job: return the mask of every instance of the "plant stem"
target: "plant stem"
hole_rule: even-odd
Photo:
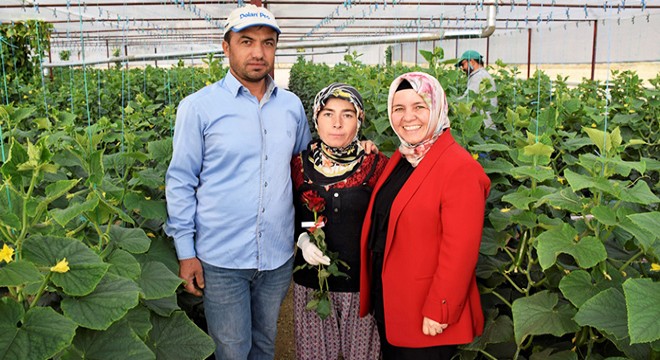
[[[52,273],[53,272],[49,272],[46,276],[38,291],[32,302],[30,303],[29,307],[30,309],[34,307],[37,303],[40,298],[43,294],[51,277]]]
[[[28,227],[27,214],[27,204],[31,196],[37,181],[39,170],[35,169],[32,176],[28,190],[23,198],[22,219],[22,227],[21,232],[16,241],[16,248],[17,258],[20,258],[22,251],[22,244],[24,239],[27,234]]]
[[[641,250],[640,251],[627,260],[619,269],[619,272],[623,272],[630,264],[642,255],[645,253],[643,252],[645,251]]]

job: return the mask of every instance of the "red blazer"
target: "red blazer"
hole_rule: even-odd
[[[485,201],[489,193],[490,181],[477,161],[453,139],[448,130],[440,136],[401,189],[392,204],[388,226],[382,275],[386,337],[391,345],[414,348],[468,343],[483,332],[484,319],[475,274],[484,219]],[[360,315],[364,316],[371,311],[370,289],[372,266],[368,241],[374,198],[399,161],[406,161],[397,150],[388,163],[373,191],[362,230],[361,243],[361,284],[360,288],[361,306]],[[423,316],[449,325],[442,333],[434,336],[424,335],[422,331]]]

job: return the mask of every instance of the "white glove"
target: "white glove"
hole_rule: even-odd
[[[297,246],[302,252],[303,257],[308,264],[315,266],[321,264],[326,265],[330,265],[330,259],[328,256],[324,255],[322,251],[314,244],[311,241],[308,233],[304,232],[300,234],[297,242]]]

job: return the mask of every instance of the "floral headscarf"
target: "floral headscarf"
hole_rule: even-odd
[[[397,77],[392,83],[389,90],[388,101],[388,115],[390,120],[390,124],[396,134],[396,130],[392,123],[392,119],[391,115],[394,95],[401,83],[405,80],[409,82],[415,92],[422,98],[429,108],[430,112],[430,116],[427,131],[423,141],[416,144],[412,144],[408,143],[397,133],[401,143],[399,150],[404,157],[415,167],[419,164],[432,145],[442,133],[446,129],[450,127],[450,122],[448,116],[448,106],[444,90],[436,78],[428,74],[420,72],[410,72]]]
[[[353,140],[346,146],[339,148],[329,146],[320,139],[313,140],[308,146],[309,154],[308,160],[313,164],[314,168],[322,177],[316,177],[317,182],[325,185],[346,179],[358,168],[364,155],[364,150],[360,144],[358,137],[361,125],[365,117],[363,101],[361,96],[355,88],[349,85],[342,83],[333,83],[320,91],[315,98],[313,108],[313,123],[318,130],[318,116],[325,106],[328,100],[332,98],[336,98],[348,101],[354,106],[356,113],[357,123]]]

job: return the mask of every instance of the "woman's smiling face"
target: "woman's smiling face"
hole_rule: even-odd
[[[412,89],[404,89],[396,92],[393,96],[391,114],[390,113],[393,128],[396,133],[406,142],[410,144],[416,144],[426,140],[430,118],[430,110],[423,98]]]

